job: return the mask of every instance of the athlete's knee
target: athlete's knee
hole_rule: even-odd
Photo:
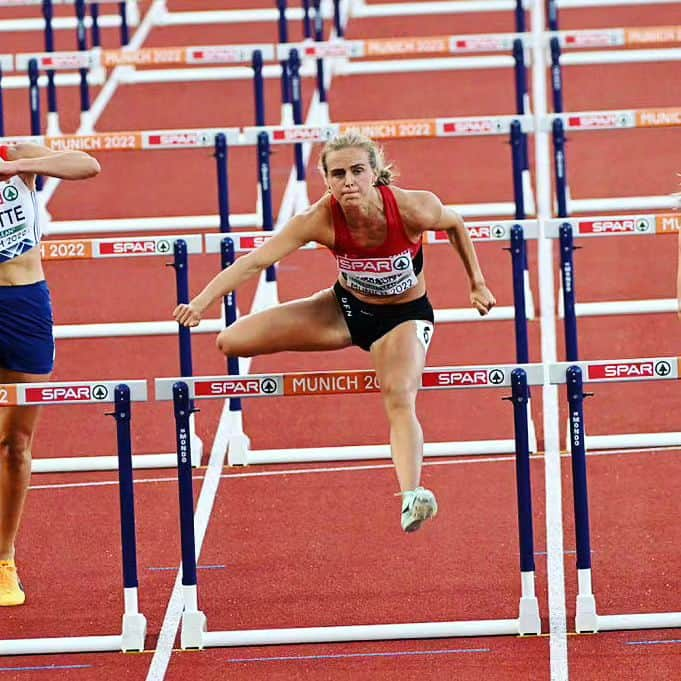
[[[234,339],[231,329],[226,329],[217,336],[216,343],[217,348],[221,353],[227,357],[249,357],[253,355],[247,351],[247,350]]]
[[[26,429],[18,429],[0,434],[0,458],[10,465],[15,466],[23,465],[30,461],[31,456],[30,452],[31,448],[31,433]]]
[[[385,381],[381,385],[381,391],[386,409],[389,413],[393,411],[413,410],[415,406],[417,387],[414,382],[402,377],[395,377],[397,378]]]

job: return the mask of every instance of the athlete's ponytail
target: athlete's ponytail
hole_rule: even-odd
[[[328,153],[348,148],[359,148],[365,150],[368,154],[371,167],[377,177],[375,185],[390,185],[394,178],[393,165],[385,162],[383,149],[370,138],[359,133],[349,132],[330,139],[324,146],[321,153],[318,166],[320,171],[325,178],[329,174],[326,160]]]

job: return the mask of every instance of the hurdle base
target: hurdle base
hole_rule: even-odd
[[[646,447],[674,447],[681,446],[681,432],[661,432],[656,433],[637,433],[610,435],[586,436],[585,443],[588,450],[623,449],[634,449]]]
[[[183,650],[190,649],[203,649],[205,645],[205,639],[207,627],[207,622],[205,614],[201,611],[196,610],[194,611],[185,611],[182,616],[181,639],[181,647]]]
[[[122,651],[122,638],[119,634],[112,636],[100,636],[35,638],[27,639],[4,640],[0,641],[0,656],[46,654],[59,654]]]
[[[518,632],[521,635],[537,635],[541,634],[541,619],[539,613],[538,599],[535,595],[530,597],[521,597],[519,605]]]
[[[254,464],[297,463],[331,461],[343,461],[377,459],[391,459],[390,445],[355,445],[356,446],[288,449],[254,450],[247,451],[247,463]],[[424,457],[443,456],[457,456],[472,455],[509,454],[515,451],[515,440],[491,440],[489,441],[451,442],[425,443],[424,448]]]
[[[103,455],[101,456],[75,457],[61,457],[42,459],[32,459],[32,473],[52,473],[86,471],[109,471],[118,470],[118,456]],[[173,468],[177,466],[177,453],[162,454],[132,455],[132,464],[134,469]]]
[[[245,466],[249,464],[250,439],[243,432],[230,435],[227,449],[228,461],[228,466]]]
[[[230,647],[297,644],[410,639],[519,635],[519,623],[517,619],[450,622],[413,623],[395,624],[361,625],[234,631],[209,632],[203,633],[203,646],[208,647]]]
[[[597,614],[596,609],[595,597],[591,594],[578,595],[576,601],[576,606],[575,629],[577,633],[589,632],[596,633],[599,629],[599,622],[600,618]]]
[[[147,622],[145,617],[140,613],[124,614],[122,622],[121,650],[124,652],[135,651],[143,653],[147,629]]]
[[[51,137],[60,136],[61,132],[59,120],[59,116],[57,112],[48,112],[46,118],[46,134]]]
[[[598,616],[598,631],[628,630],[681,628],[681,612],[674,612],[672,613],[652,613],[609,615],[602,615]]]

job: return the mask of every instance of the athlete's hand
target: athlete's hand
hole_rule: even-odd
[[[476,284],[471,288],[470,299],[471,305],[476,308],[481,316],[487,315],[492,308],[496,304],[496,300],[494,296],[485,284]]]
[[[202,316],[202,311],[190,302],[189,304],[181,304],[176,307],[173,313],[174,319],[181,325],[187,327],[193,327],[198,326]]]

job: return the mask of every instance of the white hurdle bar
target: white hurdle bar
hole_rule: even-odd
[[[233,376],[218,376],[187,379],[157,379],[156,399],[172,399],[172,382],[182,380],[190,386],[190,397],[238,398],[277,395],[322,395],[374,393],[380,390],[373,370],[336,372],[316,372],[300,374],[280,374]],[[251,450],[249,437],[243,432],[242,418],[235,418],[228,445],[228,464],[234,466],[239,465],[375,459],[387,459],[391,457],[389,445],[360,445],[337,447],[296,448],[264,450]],[[493,387],[506,385],[513,367],[506,365],[491,365],[486,367],[434,368],[425,370],[423,388]],[[515,451],[515,441],[510,438],[498,440],[477,440],[465,442],[440,442],[424,444],[424,457],[509,453]],[[536,365],[517,365],[523,368],[532,367],[532,379],[538,381]],[[528,422],[532,420],[528,413]]]
[[[185,648],[264,645],[419,638],[540,634],[541,626],[535,588],[534,570],[521,571],[521,593],[517,619],[360,625],[208,632],[206,615],[198,609],[197,583],[187,582],[183,589],[185,608],[182,620],[181,645]],[[173,392],[179,381],[188,389],[188,399],[236,397],[259,397],[378,392],[375,372],[361,371],[315,372],[228,377],[196,377],[191,379],[161,378],[155,380],[155,396],[157,400],[173,400]],[[542,385],[544,381],[544,366],[539,364],[457,367],[429,367],[424,370],[421,389],[434,389],[511,387],[513,370],[524,369],[528,385]],[[315,384],[329,384],[320,390]],[[178,424],[178,443],[182,440]],[[176,403],[175,412],[183,408]]]
[[[45,240],[40,243],[42,259],[48,261],[83,260],[106,258],[152,257],[156,256],[167,257],[172,255],[174,242],[179,239],[185,240],[188,254],[204,253],[202,235],[181,234],[171,236],[117,237],[95,239]],[[54,336],[56,340],[70,339],[123,337],[178,334],[178,324],[172,321],[124,322],[86,324],[54,325]],[[32,470],[37,473],[94,470],[115,470],[119,464],[116,456],[74,456],[34,460]],[[176,453],[158,453],[133,455],[133,468],[172,468],[176,461]],[[192,465],[199,466],[204,446],[192,427],[192,450],[196,452]],[[209,319],[201,333],[217,332],[225,326],[222,319]],[[169,303],[168,310],[173,306]]]
[[[621,359],[575,362],[561,362],[549,366],[549,379],[552,384],[567,384],[567,371],[572,367],[576,367],[580,370],[582,383],[613,383],[643,381],[674,380],[681,378],[681,357],[657,357],[653,358]],[[590,556],[586,556],[588,560],[588,567],[578,568],[578,592],[576,600],[575,628],[578,633],[617,630],[665,628],[681,628],[681,612],[621,614],[601,615],[597,614],[596,601],[592,586],[592,573]],[[574,491],[582,497],[578,502],[587,505],[587,489],[580,487]],[[590,549],[589,527],[587,522],[586,527],[578,531],[586,534],[587,545]],[[589,447],[590,438],[586,437],[584,451]],[[584,417],[581,427],[583,433],[586,420]],[[585,460],[581,462],[585,466]]]
[[[123,597],[124,609],[121,635],[110,635],[55,637],[17,639],[3,638],[0,642],[0,655],[58,654],[107,651],[143,651],[146,634],[146,618],[138,610],[138,590],[136,586],[124,587]],[[143,380],[95,381],[27,383],[23,384],[0,384],[0,408],[14,406],[72,405],[91,404],[111,405],[114,401],[116,387],[123,384],[129,387],[131,401],[147,401],[147,383]],[[33,472],[37,470],[45,459],[32,459]]]

